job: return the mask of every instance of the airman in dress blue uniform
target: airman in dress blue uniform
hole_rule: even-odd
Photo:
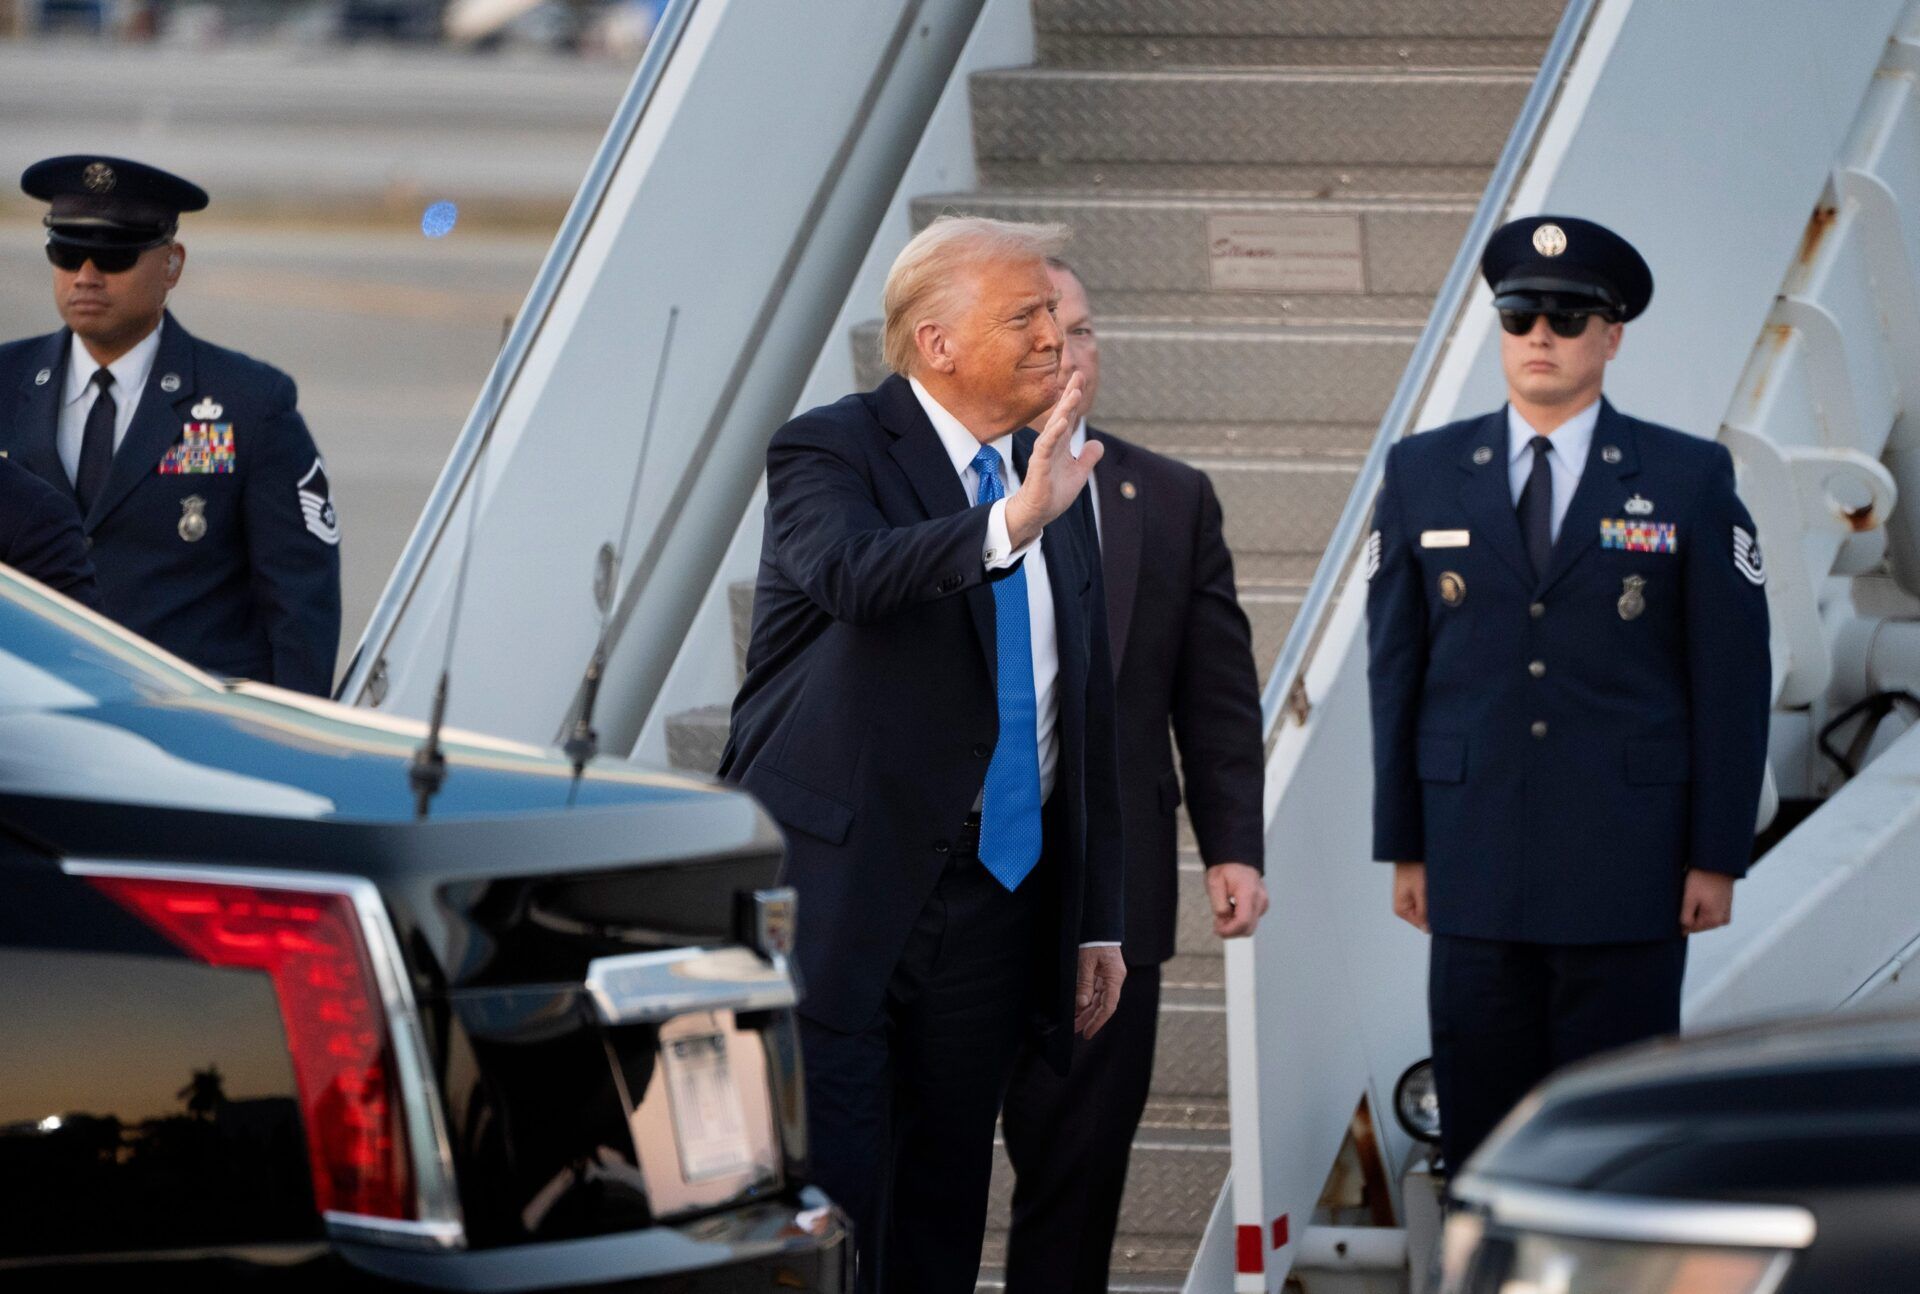
[[[176,236],[179,214],[204,209],[209,197],[198,186],[150,166],[107,156],[69,156],[40,161],[21,176],[24,191],[51,204],[45,222],[56,304],[66,326],[54,333],[0,346],[0,449],[77,506],[97,573],[101,611],[202,669],[323,695],[331,690],[340,630],[340,530],[324,465],[298,410],[293,380],[267,364],[193,338],[166,310],[167,295],[178,282],[187,252]]]
[[[1500,312],[1509,402],[1503,409],[1406,439],[1390,453],[1367,547],[1370,688],[1375,769],[1374,857],[1395,864],[1394,910],[1431,935],[1429,1010],[1446,1163],[1457,1168],[1528,1089],[1562,1064],[1678,1028],[1686,936],[1730,920],[1733,883],[1749,865],[1767,747],[1771,682],[1763,556],[1723,445],[1623,415],[1601,396],[1604,368],[1652,294],[1652,272],[1625,239],[1587,220],[1545,215],[1508,223],[1491,237],[1481,264]]]

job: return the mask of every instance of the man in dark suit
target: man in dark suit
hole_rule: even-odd
[[[1003,1134],[1016,1177],[1007,1271],[1008,1294],[1104,1294],[1132,1142],[1151,1087],[1162,964],[1174,954],[1178,890],[1177,808],[1184,792],[1203,860],[1216,933],[1225,938],[1251,935],[1268,902],[1262,877],[1264,764],[1258,684],[1247,619],[1238,604],[1219,502],[1205,473],[1088,426],[1099,387],[1099,348],[1087,294],[1071,268],[1056,260],[1051,267],[1068,374],[1084,382],[1076,444],[1091,439],[1106,449],[1083,506],[1092,508],[1100,542],[1117,692],[1122,825],[1126,854],[1126,984],[1113,1020],[1094,1038],[1077,1041],[1069,1072],[1057,1074],[1035,1050],[1022,1054],[1002,1110]]]
[[[56,304],[66,326],[54,333],[0,346],[0,413],[0,448],[59,492],[78,510],[98,574],[100,610],[134,631],[204,669],[322,695],[330,693],[340,631],[339,525],[323,463],[298,411],[293,380],[261,362],[193,338],[165,308],[187,257],[177,235],[178,216],[207,206],[205,191],[164,171],[116,157],[49,158],[23,173],[23,190],[50,203],[47,243]]]
[[[70,501],[6,457],[0,457],[0,561],[91,607],[96,604],[95,576],[78,515]]]
[[[858,1237],[860,1289],[913,1294],[972,1291],[982,1244],[995,1119],[1018,1047],[1032,1031],[1062,1066],[1074,1031],[1096,1034],[1120,999],[1123,904],[1111,670],[1099,562],[1084,510],[1073,507],[1102,451],[1069,452],[1080,388],[1060,389],[1060,337],[1045,260],[1065,237],[1058,228],[943,218],[914,238],[895,263],[886,285],[886,357],[895,374],[876,389],[803,414],[775,433],[769,448],[765,529],[748,662],[720,772],[753,792],[788,833],[784,878],[799,891],[797,960],[806,995],[800,1007],[813,1178],[852,1215]],[[1026,428],[1060,401],[1038,437]]]
[[[1764,569],[1752,519],[1736,494],[1732,460],[1723,445],[1622,415],[1601,397],[1605,367],[1653,293],[1652,272],[1627,241],[1591,221],[1542,215],[1513,222],[1492,235],[1481,264],[1501,317],[1507,407],[1401,441],[1389,456],[1368,545],[1370,681],[1375,769],[1374,858],[1395,863],[1394,911],[1432,936],[1428,998],[1445,1162],[1456,1171],[1498,1121],[1551,1070],[1598,1052],[1677,1030],[1687,935],[1725,924],[1750,857],[1767,752],[1771,683]]]

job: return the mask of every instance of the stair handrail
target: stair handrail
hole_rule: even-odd
[[[1358,554],[1362,534],[1392,445],[1412,429],[1476,281],[1481,249],[1504,216],[1600,0],[1570,0],[1553,37],[1388,408],[1269,675],[1262,699],[1264,739],[1270,748],[1285,716],[1304,722],[1310,710],[1303,683],[1341,582]]]
[[[631,142],[700,0],[666,0],[632,79],[491,368],[486,388],[499,392],[499,398],[476,406],[470,414],[375,607],[334,696],[349,705],[364,691],[447,524],[468,486],[482,447],[491,438],[512,383],[527,358],[610,187],[620,161]]]

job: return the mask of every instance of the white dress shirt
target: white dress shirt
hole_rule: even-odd
[[[1572,497],[1581,479],[1600,412],[1600,404],[1598,399],[1549,434],[1550,449],[1547,456],[1552,484],[1551,536],[1556,542]],[[1507,410],[1511,494],[1516,507],[1534,466],[1530,442],[1537,433],[1509,403]]]
[[[92,379],[99,367],[78,337],[69,343],[70,359],[63,398],[58,417],[56,451],[70,481],[76,482],[86,421],[98,395]],[[116,452],[124,439],[157,357],[162,325],[107,367],[114,380],[111,389],[116,406],[113,446]]]
[[[1056,773],[1059,662],[1055,613],[1041,537],[1018,552],[1010,551],[1004,498],[992,505],[982,561],[987,570],[1005,568],[1024,558],[1031,637],[1036,708],[1036,731],[1042,803],[1051,795]],[[978,499],[979,478],[971,463],[983,444],[914,379],[909,382],[948,454],[971,504]],[[1013,459],[1013,433],[1008,433],[988,443],[1001,454],[1002,487],[1009,498],[1021,485]]]

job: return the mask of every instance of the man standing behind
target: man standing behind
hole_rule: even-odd
[[[1132,1142],[1150,1090],[1158,1016],[1161,966],[1175,951],[1178,837],[1176,811],[1184,793],[1203,859],[1216,934],[1228,938],[1250,935],[1269,904],[1262,877],[1264,764],[1257,676],[1247,620],[1238,605],[1220,505],[1205,473],[1087,426],[1099,388],[1099,348],[1085,289],[1071,269],[1057,260],[1051,266],[1068,375],[1083,381],[1076,447],[1090,439],[1105,448],[1089,494],[1100,538],[1118,706],[1121,812],[1126,858],[1126,983],[1115,1018],[1097,1037],[1077,1043],[1069,1073],[1057,1075],[1036,1051],[1022,1055],[1005,1102],[1002,1132],[1016,1176],[1007,1272],[1008,1294],[1104,1294]]]
[[[96,577],[72,502],[7,457],[0,457],[0,561],[91,607],[97,603]]]
[[[46,221],[55,303],[66,326],[56,333],[0,346],[0,390],[16,390],[19,398],[0,404],[0,448],[77,506],[98,575],[100,611],[203,669],[322,695],[330,693],[340,630],[339,528],[323,464],[298,410],[292,379],[260,362],[193,338],[165,307],[185,265],[186,249],[176,237],[179,214],[205,208],[206,192],[162,170],[116,158],[81,156],[48,159],[27,169],[20,182],[27,194],[51,203]]]
[[[1389,456],[1368,547],[1370,680],[1375,770],[1375,859],[1394,862],[1393,911],[1432,936],[1428,998],[1445,1161],[1456,1172],[1499,1120],[1552,1070],[1599,1052],[1677,1030],[1687,936],[1725,924],[1751,851],[1767,748],[1771,681],[1764,571],[1752,519],[1736,494],[1732,460],[1722,445],[1622,415],[1601,397],[1605,368],[1653,292],[1652,272],[1625,239],[1590,221],[1541,215],[1509,223],[1491,237],[1481,264],[1500,314],[1506,408],[1399,442]]]
[[[775,433],[769,448],[765,529],[747,666],[720,772],[753,792],[788,832],[784,878],[799,891],[797,961],[807,993],[799,1009],[807,1082],[811,1175],[854,1219],[862,1290],[914,1294],[972,1291],[979,1268],[996,1114],[1016,1052],[1034,1025],[1051,1060],[1064,1068],[1074,1030],[1093,1036],[1116,1008],[1125,971],[1112,679],[1099,560],[1085,510],[1073,507],[1102,451],[1069,452],[1081,385],[1060,386],[1061,339],[1045,260],[1064,242],[1064,230],[979,219],[940,219],[910,242],[893,265],[885,290],[885,353],[894,374],[877,388],[802,415]],[[1038,437],[1025,427],[1058,404]]]

